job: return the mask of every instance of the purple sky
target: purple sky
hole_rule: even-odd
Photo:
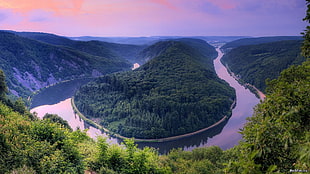
[[[306,0],[0,0],[0,29],[6,30],[27,31],[35,31],[46,32],[69,36],[80,36],[84,35],[99,36],[162,36],[166,35],[175,36],[203,36],[223,36],[232,35],[255,36],[292,35],[298,35],[306,28],[306,23],[302,21],[306,12]]]

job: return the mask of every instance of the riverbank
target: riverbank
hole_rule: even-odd
[[[55,104],[68,98],[71,98],[75,91],[77,89],[82,85],[87,83],[93,79],[94,78],[88,77],[90,78],[80,78],[68,80],[61,81],[42,88],[36,91],[30,96],[28,98],[29,105],[29,109],[31,109],[40,105],[50,105]],[[51,93],[52,91],[53,95],[54,96],[49,96],[50,91]],[[43,98],[39,101],[38,98]],[[71,85],[74,83],[76,85]],[[45,101],[44,103],[41,101]]]
[[[223,64],[226,68],[229,74],[241,85],[247,88],[254,94],[255,94],[255,96],[261,100],[263,100],[267,97],[266,96],[263,92],[258,89],[253,85],[248,83],[245,83],[242,79],[238,77],[232,72],[227,64]]]
[[[163,138],[155,139],[138,139],[134,138],[135,141],[138,142],[166,142],[176,140],[187,137],[195,135],[203,132],[213,128],[224,122],[225,120],[229,118],[230,117],[224,116],[222,119],[217,122],[206,128],[201,129],[194,132],[189,133],[175,136]],[[122,139],[131,139],[128,137],[126,137],[119,134],[114,133],[95,122],[94,121],[87,118],[79,111],[74,102],[74,97],[72,97],[71,100],[71,104],[74,111],[79,117],[92,126],[96,127],[98,129],[102,130],[106,133],[113,137],[116,137]],[[231,110],[235,107],[236,103],[236,99],[232,104],[230,108]]]

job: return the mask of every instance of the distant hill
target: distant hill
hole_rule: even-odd
[[[139,45],[151,45],[165,38],[166,39],[172,39],[176,37],[172,37],[152,37],[101,37],[85,36],[82,36],[78,37],[70,37],[70,39],[80,41],[87,41],[96,40],[106,42],[122,44]]]
[[[236,40],[229,42],[222,47],[221,49],[222,49],[226,52],[231,50],[232,49],[236,48],[240,46],[249,45],[253,45],[267,43],[279,41],[286,40],[302,40],[304,39],[300,36],[275,36],[271,37],[266,37],[248,38],[244,38]]]
[[[300,64],[307,59],[301,56],[300,51],[302,40],[287,40],[285,41],[281,41],[261,44],[255,45],[241,46],[237,48],[233,49],[229,52],[221,59],[224,64],[228,65],[229,69],[234,73],[240,77],[244,82],[249,83],[253,85],[259,89],[265,92],[266,85],[265,80],[269,78],[270,79],[274,79],[279,76],[281,71],[287,68],[291,65],[296,64]]]
[[[90,41],[95,40],[113,43],[123,44],[138,45],[149,45],[149,46],[156,43],[156,42],[163,41],[178,39],[183,38],[191,38],[204,40],[208,42],[208,43],[227,42],[231,42],[231,41],[243,38],[248,38],[248,36],[187,36],[189,37],[181,36],[160,36],[140,37],[98,37],[86,36],[83,36],[79,37],[68,37],[73,40],[84,41]]]
[[[36,32],[13,32],[19,36],[26,37],[32,39],[50,44],[69,47],[92,55],[99,56],[116,59],[125,59],[132,63],[142,63],[137,58],[140,51],[144,49],[147,46],[139,45],[122,44],[103,42],[104,39],[97,38],[93,37],[89,37],[93,39],[72,40],[66,37],[56,35],[52,34]]]
[[[38,32],[12,32],[19,36],[28,38],[43,42],[55,45],[69,46],[73,46],[75,42],[63,36],[56,35],[54,34]]]
[[[171,41],[176,41],[181,42],[190,46],[194,48],[206,57],[215,58],[217,57],[217,53],[211,45],[207,44],[206,43],[206,42],[200,39],[186,38],[180,38],[178,39],[174,39]],[[161,41],[159,42],[154,44],[146,48],[139,53],[139,60],[143,61],[142,64],[152,59],[153,58],[158,56],[164,52],[167,48],[171,46],[174,42]],[[213,64],[207,64],[210,66]],[[211,69],[212,69],[212,67],[208,67]]]
[[[29,96],[31,92],[60,81],[65,80],[83,77],[94,77],[108,73],[130,69],[131,65],[126,61],[110,53],[108,51],[106,57],[102,51],[97,55],[88,53],[72,47],[60,46],[44,43],[45,42],[23,37],[13,32],[0,31],[0,69],[3,69],[7,77],[7,82],[10,90],[14,95],[25,97]],[[33,34],[32,36],[40,37],[41,41],[45,39],[49,42],[67,44],[71,42],[65,38],[49,34]],[[91,48],[91,44],[89,44],[87,48]],[[45,36],[49,36],[46,39]]]
[[[112,131],[127,137],[144,138],[160,138],[183,134],[195,131],[210,126],[225,116],[230,116],[231,106],[235,98],[234,90],[224,81],[218,78],[214,70],[213,64],[213,60],[216,55],[215,49],[203,41],[195,39],[183,39],[180,41],[172,40],[159,42],[145,49],[144,53],[152,58],[137,70],[107,75],[99,78],[95,81],[89,83],[81,88],[76,94],[74,99],[76,105],[87,117],[95,120]]]

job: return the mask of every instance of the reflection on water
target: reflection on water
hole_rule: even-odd
[[[79,79],[63,82],[62,82],[58,84],[41,90],[37,95],[33,96],[33,97],[30,109],[31,108],[32,108],[43,105],[51,105],[59,103],[59,102],[72,97],[77,89],[84,84],[91,81],[93,79],[89,78],[84,78],[86,79]]]
[[[173,148],[182,148],[185,150],[191,150],[198,147],[202,147],[216,145],[223,149],[227,149],[232,147],[238,143],[242,137],[238,132],[243,126],[246,121],[246,118],[252,115],[254,106],[260,102],[250,91],[239,84],[229,75],[225,67],[221,64],[220,59],[223,54],[218,48],[217,50],[219,55],[214,62],[215,69],[219,77],[228,82],[236,91],[236,97],[237,101],[236,106],[233,110],[230,119],[211,129],[195,135],[172,141],[166,142],[150,143],[152,142],[138,142],[138,147],[142,148],[148,146],[158,149],[161,154],[166,153]],[[86,83],[87,81],[76,80],[78,81],[71,81],[66,83],[53,86],[44,90],[33,98],[33,103],[31,112],[37,112],[40,118],[44,117],[44,113],[57,114],[69,122],[70,126],[74,129],[78,127],[81,129],[89,128],[88,134],[93,138],[102,133],[101,131],[86,124],[75,114],[71,106],[71,97],[79,86]],[[116,138],[109,138],[108,142],[115,143],[119,143],[123,141]],[[104,133],[103,136],[107,136]]]
[[[191,150],[195,148],[205,146],[209,138],[221,133],[223,129],[227,122],[228,121],[224,121],[217,126],[208,130],[195,135],[183,138],[176,140],[165,142],[160,142],[154,143],[150,142],[141,142],[137,143],[139,148],[142,148],[146,146],[152,147],[157,148],[160,154],[165,154],[174,148],[181,148],[185,150]]]
[[[230,76],[225,67],[221,64],[220,59],[222,58],[223,54],[219,48],[217,48],[218,56],[214,61],[215,69],[219,77],[229,83],[236,91],[236,96],[237,100],[236,107],[232,110],[232,115],[227,124],[223,129],[222,133],[208,140],[207,146],[215,145],[219,145],[222,149],[227,149],[232,147],[237,144],[241,140],[241,136],[238,132],[243,126],[246,121],[246,118],[252,116],[253,112],[253,108],[259,103],[259,99],[252,93],[247,89],[239,84],[232,76]]]
[[[105,136],[103,137],[108,137],[106,134],[101,132],[101,130],[95,128],[89,125],[82,120],[79,116],[75,114],[71,106],[71,98],[68,98],[63,101],[61,101],[58,103],[51,105],[42,105],[34,108],[29,112],[36,112],[38,116],[38,117],[42,119],[45,114],[48,113],[52,114],[56,114],[63,118],[63,119],[68,121],[69,124],[73,130],[79,129],[84,130],[84,129],[88,129],[87,134],[91,137],[95,139],[98,135]],[[117,139],[111,138],[106,139],[109,143],[114,144],[118,143]]]

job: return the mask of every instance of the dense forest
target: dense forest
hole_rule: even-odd
[[[108,54],[95,55],[68,47],[61,46],[57,46],[19,36],[13,33],[2,31],[0,33],[0,67],[5,73],[7,77],[7,83],[12,94],[22,97],[28,97],[34,91],[54,83],[64,80],[83,77],[93,77],[108,73],[130,69],[131,65],[127,61]]]
[[[213,67],[213,59],[216,55],[215,49],[203,41],[195,39],[180,39],[182,40],[166,41],[159,42],[147,48],[144,52],[155,57],[139,68],[133,71],[108,75],[101,77],[97,80],[82,87],[76,94],[74,100],[77,108],[89,118],[100,120],[100,124],[112,131],[127,137],[144,138],[160,138],[183,134],[195,131],[209,126],[220,120],[225,116],[230,116],[231,106],[234,100],[235,96],[234,90],[224,81],[218,78]]]
[[[266,79],[274,79],[279,76],[281,71],[287,68],[292,65],[300,64],[306,60],[300,53],[301,49],[302,41],[300,40],[286,40],[282,41],[253,45],[242,46],[232,49],[229,53],[225,54],[221,60],[232,72],[240,78],[240,82],[252,84],[260,90],[265,92],[266,86]]]
[[[223,52],[228,52],[233,49],[242,46],[253,45],[257,45],[267,43],[282,41],[291,40],[298,40],[302,41],[304,39],[300,36],[273,36],[269,37],[261,37],[247,38],[243,38],[235,40],[232,41],[225,44],[221,49],[225,51]]]
[[[143,45],[121,44],[105,42],[94,39],[89,40],[85,41],[76,40],[72,40],[66,37],[56,35],[52,34],[35,32],[16,32],[10,31],[17,35],[53,45],[63,46],[68,47],[72,49],[81,51],[92,55],[114,59],[124,59],[132,63],[140,63],[143,61],[138,59],[139,53],[147,46]]]

